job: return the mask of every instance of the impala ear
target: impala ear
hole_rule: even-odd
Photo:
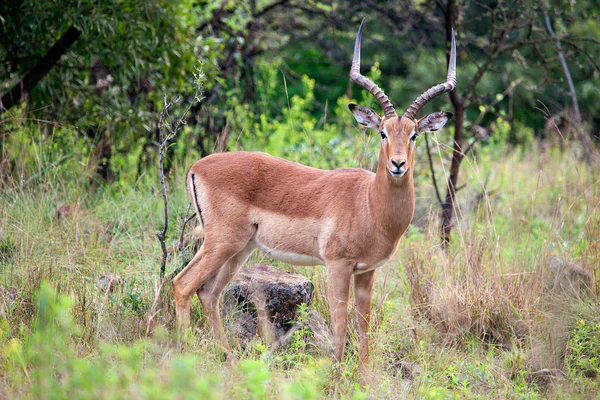
[[[436,131],[442,128],[446,123],[449,120],[453,117],[453,113],[449,112],[444,112],[443,111],[429,114],[418,121],[418,132],[423,133]]]
[[[369,108],[355,104],[349,104],[348,107],[353,114],[358,123],[366,127],[370,128],[379,129],[381,122],[381,117]]]

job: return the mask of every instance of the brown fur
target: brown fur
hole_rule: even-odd
[[[225,349],[230,350],[220,319],[218,307],[221,292],[239,267],[257,247],[266,248],[274,257],[303,264],[326,264],[328,271],[328,293],[335,344],[335,359],[341,363],[346,332],[350,281],[354,275],[358,319],[361,369],[368,363],[368,336],[374,269],[392,256],[402,235],[413,217],[414,205],[413,171],[415,144],[410,138],[414,131],[430,129],[428,119],[424,127],[420,122],[399,117],[383,120],[370,109],[350,106],[359,123],[368,112],[368,127],[387,131],[387,138],[381,142],[377,174],[358,169],[320,170],[284,160],[262,153],[240,152],[214,154],[194,163],[187,175],[188,191],[197,213],[202,216],[204,243],[192,261],[173,281],[176,309],[179,322],[184,326],[189,325],[191,297],[197,292],[209,322]],[[404,176],[392,176],[390,172],[395,168],[391,160],[406,162]],[[439,129],[449,117],[445,114],[440,126],[439,117],[433,130]]]

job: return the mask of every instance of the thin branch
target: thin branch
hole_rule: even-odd
[[[578,38],[574,37],[570,37],[569,39],[576,42],[589,42],[598,45],[600,45],[600,40],[594,39],[595,38],[582,37]],[[568,38],[566,37],[561,37],[560,40],[564,40]]]
[[[577,45],[571,40],[567,38],[566,38],[562,41],[567,43],[572,47],[579,53],[581,53],[585,55],[592,64],[594,67],[596,71],[600,72],[600,65],[596,62],[595,58],[584,49]]]
[[[517,86],[523,81],[523,77],[519,77],[519,78],[511,82],[509,86],[502,92],[501,96],[497,96],[493,101],[484,107],[484,108],[480,113],[478,117],[472,125],[472,126],[476,126],[480,124],[484,116],[501,101],[502,101],[504,97],[510,93]]]
[[[574,85],[566,60],[562,51],[562,47],[560,41],[555,34],[552,28],[550,18],[546,8],[544,11],[546,26],[551,37],[555,38],[555,44],[561,63],[563,71],[568,83],[574,110],[576,122],[576,128],[583,150],[584,158],[587,164],[592,163],[592,153],[594,149],[593,144],[588,134],[586,133],[581,125],[582,121],[577,95]]]
[[[522,82],[524,78],[518,78],[510,83],[510,85],[503,91],[502,95],[497,97],[481,111],[474,123],[471,125],[474,127],[480,124],[484,116],[493,108],[509,93],[514,90],[514,88]],[[473,147],[478,141],[478,137],[474,137],[473,139],[462,153],[463,156],[466,156]]]
[[[187,223],[195,217],[197,216],[195,212],[188,217],[184,219],[182,227],[179,241],[178,246],[180,250],[182,262],[180,266],[175,269],[169,276],[168,280],[171,281],[185,268],[189,261],[185,256],[185,246],[193,235],[190,234],[186,235],[184,234]],[[174,245],[170,248],[171,254],[175,252]],[[188,213],[190,207],[188,204]]]
[[[502,45],[507,38],[506,32],[511,30],[513,26],[510,24],[500,31],[499,39],[495,47],[492,48],[492,43],[491,39],[487,58],[479,68],[463,92],[462,97],[464,101],[469,99],[471,93],[475,88],[488,70],[491,63],[501,54],[506,51],[506,48],[502,49]]]
[[[164,161],[168,147],[169,142],[176,137],[177,133],[182,129],[185,124],[187,116],[192,106],[202,100],[201,95],[202,89],[199,82],[198,87],[192,99],[183,113],[177,121],[174,127],[169,126],[166,122],[166,118],[168,117],[170,108],[180,100],[178,96],[172,101],[167,103],[166,95],[164,99],[164,105],[159,117],[159,127],[158,125],[160,139],[159,150],[159,172],[161,185],[161,189],[164,206],[164,222],[163,229],[156,234],[161,244],[162,254],[160,273],[162,278],[165,273],[165,268],[168,255],[165,239],[168,226],[168,202],[167,195],[164,172]]]
[[[567,63],[562,51],[562,47],[560,41],[557,37],[552,28],[550,18],[547,10],[545,8],[544,13],[546,26],[550,35],[555,39],[555,45],[561,62],[562,68],[568,83],[571,94],[577,124],[581,124],[581,115],[579,107],[578,101],[573,82],[571,75],[569,71]]]
[[[476,143],[479,140],[475,137],[469,144],[465,150],[464,149],[463,155],[466,156]]]
[[[289,2],[289,0],[278,0],[273,3],[266,6],[262,9],[255,13],[253,17],[255,19],[260,17],[268,13],[275,8],[279,6]]]
[[[160,242],[163,255],[161,261],[160,274],[163,278],[165,271],[166,262],[168,254],[165,241],[165,238],[168,226],[168,203],[164,173],[164,159],[166,155],[167,145],[171,137],[168,132],[165,136],[163,131],[166,127],[164,125],[164,120],[168,113],[169,108],[179,101],[179,97],[177,97],[172,101],[168,103],[165,94],[163,109],[160,114],[159,119],[159,130],[161,141],[159,149],[159,171],[164,210],[164,222],[163,229],[156,234]]]
[[[146,324],[146,331],[145,333],[146,337],[149,337],[154,323],[154,319],[158,313],[157,308],[161,295],[162,289],[165,281],[161,278],[160,283],[155,281],[155,297],[152,305],[148,314],[148,318]]]
[[[440,192],[438,187],[433,164],[432,159],[431,152],[428,139],[428,134],[424,134],[425,138],[427,154],[430,169],[432,177],[432,181],[435,189],[435,193],[437,198],[440,205],[443,203],[441,197]]]
[[[185,256],[184,239],[184,234],[187,223],[196,216],[196,213],[194,213],[188,217],[184,219],[181,231],[179,243],[179,247],[181,254],[182,264],[181,268],[183,269],[187,263],[187,260]],[[188,204],[188,207],[186,213],[186,215],[189,211],[191,204]]]

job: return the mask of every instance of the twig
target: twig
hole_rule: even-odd
[[[184,235],[186,224],[196,216],[196,213],[194,213],[188,217],[184,220],[179,243],[179,247],[181,252],[182,264],[173,271],[169,276],[168,280],[173,280],[185,267],[189,261],[185,257],[185,252],[184,247],[186,243],[186,235]],[[187,236],[190,237],[189,233]],[[188,209],[189,211],[189,206]]]
[[[600,65],[595,59],[593,55],[589,54],[586,50],[579,46],[572,40],[568,38],[564,38],[563,41],[567,43],[576,50],[576,52],[583,54],[590,61],[594,67],[596,71],[600,72]]]
[[[477,138],[474,138],[469,144],[465,150],[464,150],[463,154],[466,156],[468,153],[473,147],[477,141]]]
[[[480,124],[484,116],[511,92],[513,91],[516,86],[520,84],[524,80],[521,77],[511,82],[509,86],[503,91],[500,97],[496,97],[490,104],[486,105],[480,113],[478,117],[472,125],[472,126],[476,126]],[[465,153],[466,155],[466,150]]]
[[[184,238],[184,234],[187,223],[196,216],[196,213],[193,213],[192,215],[184,219],[183,224],[181,231],[179,245],[180,250],[181,254],[182,264],[181,268],[184,268],[187,263],[186,256],[185,258]],[[186,216],[189,212],[191,205],[192,204],[188,204],[188,209],[187,207]]]
[[[163,109],[160,114],[158,127],[160,140],[159,149],[159,172],[161,185],[161,189],[164,206],[164,222],[163,229],[156,234],[161,244],[162,254],[160,273],[161,278],[164,277],[166,263],[168,255],[165,239],[168,226],[168,203],[164,172],[164,161],[168,147],[170,141],[174,139],[179,131],[185,124],[187,115],[194,104],[202,100],[201,96],[202,88],[199,80],[197,80],[198,86],[192,100],[187,107],[174,126],[170,126],[165,122],[169,114],[169,109],[180,100],[179,95],[172,101],[168,103],[165,95]]]
[[[164,173],[164,159],[166,155],[167,145],[168,142],[171,138],[170,132],[166,135],[163,133],[165,117],[168,113],[169,108],[179,101],[179,97],[176,97],[172,102],[167,103],[166,94],[164,100],[164,105],[159,117],[159,126],[158,126],[161,142],[159,148],[159,171],[164,209],[164,225],[162,230],[156,234],[160,242],[163,255],[161,260],[160,275],[162,277],[164,276],[167,257],[168,255],[165,240],[168,224],[168,201],[167,197]]]
[[[273,354],[280,348],[290,342],[293,337],[294,333],[300,329],[301,328],[301,324],[300,323],[296,323],[282,336],[272,344],[271,348],[269,350],[269,354]]]
[[[159,313],[156,311],[162,288],[164,284],[164,281],[161,276],[161,283],[155,282],[155,297],[152,305],[150,310],[148,314],[149,314],[146,326],[146,330],[145,334],[147,338],[150,334],[150,333],[155,316]]]
[[[505,89],[501,96],[496,98],[493,102],[484,107],[475,121],[472,125],[474,127],[480,124],[484,116],[493,108],[509,93],[518,85],[522,82],[523,78],[518,78],[510,83],[509,87]],[[473,139],[462,153],[465,157],[477,142],[479,138],[475,137]]]

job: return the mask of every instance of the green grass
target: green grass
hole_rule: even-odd
[[[554,398],[585,397],[598,393],[600,386],[592,371],[598,370],[598,287],[595,279],[600,263],[600,188],[598,172],[555,150],[534,150],[527,152],[493,149],[466,160],[460,177],[465,186],[459,193],[459,205],[451,247],[447,253],[439,247],[436,207],[431,184],[417,180],[418,216],[431,221],[423,228],[411,227],[393,260],[378,272],[373,301],[372,365],[367,387],[358,386],[357,346],[355,320],[351,317],[344,372],[336,371],[329,356],[311,347],[309,335],[300,331],[289,346],[271,355],[258,337],[247,349],[234,348],[235,359],[225,361],[211,337],[197,301],[193,303],[196,330],[178,338],[174,331],[174,308],[168,284],[157,297],[160,249],[155,235],[162,223],[162,206],[158,187],[150,177],[132,188],[122,185],[101,187],[96,193],[87,193],[88,174],[75,172],[70,162],[51,168],[40,164],[37,178],[24,182],[5,176],[0,197],[0,285],[15,296],[0,292],[0,398],[275,398],[298,399],[337,398]],[[556,258],[577,263],[591,273],[590,288],[577,296],[552,288],[551,261]],[[171,214],[169,243],[176,240],[187,205],[183,179],[185,168],[173,168],[170,183]],[[327,318],[325,268],[293,267],[294,271],[310,277],[316,287],[315,308]],[[530,380],[529,373],[546,367],[565,370],[567,377],[549,386]],[[123,282],[116,291],[106,294],[95,283],[105,273],[119,274]],[[74,219],[58,220],[57,208],[64,203],[80,203],[85,211]],[[399,362],[418,364],[419,373],[410,379],[403,377]],[[265,262],[292,269],[255,254],[250,262]],[[477,205],[473,201],[485,186],[486,194]],[[427,164],[425,158],[416,160],[423,174]],[[181,263],[177,257],[167,265],[171,271]],[[21,173],[37,174],[22,167]]]

